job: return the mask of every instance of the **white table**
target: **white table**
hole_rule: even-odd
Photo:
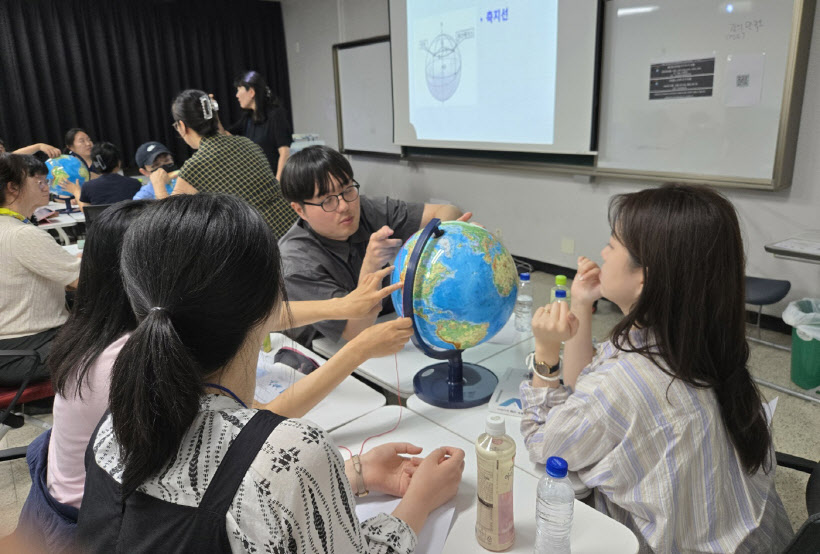
[[[70,215],[66,214],[59,214],[56,216],[48,219],[46,223],[40,223],[38,227],[45,230],[52,229],[56,230],[62,243],[66,246],[69,242],[69,238],[63,230],[65,228],[75,226],[79,223]]]
[[[441,362],[427,356],[413,345],[411,341],[404,348],[396,357],[390,356],[379,358],[373,358],[366,361],[356,370],[357,374],[381,388],[395,394],[399,394],[404,397],[414,394],[413,379],[419,370],[430,365]],[[512,347],[517,343],[527,340],[529,336],[507,330],[512,335],[512,343],[495,343],[490,341],[464,351],[462,358],[464,362],[477,363]],[[345,341],[335,342],[323,337],[313,342],[313,348],[322,355],[329,357],[339,351],[343,345]],[[380,322],[395,318],[395,313],[379,318]],[[398,363],[398,380],[395,372]],[[512,319],[507,324],[512,325]]]
[[[385,405],[386,401],[385,396],[363,383],[352,377],[347,377],[324,399],[304,416],[324,429],[329,431],[367,414]],[[268,355],[272,357],[284,346],[294,349],[313,359],[321,365],[326,360],[282,334],[272,332],[270,336],[272,349]],[[292,371],[294,381],[304,378],[302,373]]]
[[[400,424],[394,432],[369,440],[366,446],[370,447],[389,442],[410,442],[423,448],[422,457],[438,446],[451,446],[461,448],[465,451],[465,469],[456,499],[456,509],[453,521],[443,552],[461,554],[468,552],[484,552],[475,539],[477,466],[473,441],[464,438],[409,410],[404,408]],[[575,501],[571,545],[573,554],[609,552],[638,552],[638,542],[633,533],[624,526],[581,502]],[[516,543],[508,552],[531,554],[535,539],[535,505],[538,479],[526,471],[516,471],[514,477],[514,504]],[[400,408],[396,406],[385,406],[330,433],[336,444],[345,446],[356,452],[367,437],[391,429],[398,419]]]
[[[77,244],[69,244],[67,245],[63,245],[62,248],[67,252],[72,255],[76,256],[82,252],[79,248]]]
[[[778,242],[765,245],[764,248],[767,252],[773,253],[775,257],[792,260],[810,263],[820,264],[820,230],[813,230]]]

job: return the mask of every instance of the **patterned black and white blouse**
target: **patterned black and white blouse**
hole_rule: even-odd
[[[354,496],[344,470],[344,463],[336,446],[321,428],[304,419],[290,419],[281,423],[270,435],[245,476],[234,498],[226,518],[226,526],[233,552],[276,554],[295,553],[412,553],[416,548],[417,536],[406,523],[388,514],[380,514],[361,523],[356,516]],[[186,506],[197,506],[231,443],[256,411],[243,408],[231,398],[218,395],[207,395],[202,398],[200,412],[185,436],[177,454],[162,471],[141,485],[140,491],[156,498]],[[95,458],[99,466],[121,484],[123,470],[110,416],[99,430],[94,446]]]

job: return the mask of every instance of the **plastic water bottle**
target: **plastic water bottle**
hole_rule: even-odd
[[[538,554],[570,554],[570,533],[572,525],[573,512],[575,495],[571,484],[567,476],[567,462],[559,457],[550,457],[546,464],[546,473],[539,482],[537,491],[536,520],[536,538],[534,552]]]
[[[522,332],[531,332],[531,327],[533,299],[532,294],[532,285],[530,281],[530,275],[528,272],[520,273],[520,281],[514,311],[516,330]]]
[[[479,436],[475,443],[477,459],[477,517],[475,529],[477,542],[486,549],[493,551],[506,550],[515,543],[513,489],[514,467],[516,448],[514,440],[505,433],[505,418],[497,414],[489,414],[486,420],[485,432]]]
[[[569,304],[570,300],[570,289],[566,286],[567,282],[567,277],[564,275],[556,275],[555,280],[555,286],[551,288],[550,293],[550,298],[549,302],[551,303],[556,300],[556,292],[560,290],[566,291],[566,300]]]
[[[555,291],[555,295],[554,300],[556,302],[564,302],[568,304],[568,306],[570,302],[569,300],[567,291],[562,289],[560,289]]]

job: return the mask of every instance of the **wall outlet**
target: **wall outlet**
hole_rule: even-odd
[[[294,49],[296,54],[300,53],[300,42],[298,41],[296,41],[294,46],[296,47]]]
[[[575,243],[574,239],[566,237],[562,237],[561,242],[561,252],[565,254],[575,254]]]

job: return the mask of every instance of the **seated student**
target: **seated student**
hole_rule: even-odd
[[[37,350],[45,360],[58,329],[68,318],[65,302],[65,289],[76,287],[80,268],[80,260],[69,254],[44,230],[30,224],[29,219],[37,207],[47,205],[49,200],[49,190],[46,177],[49,171],[44,163],[31,156],[0,154],[0,350]],[[44,362],[32,368],[32,360],[28,358],[4,358],[0,359],[0,386],[19,386],[29,374],[34,381],[47,378],[50,374]]]
[[[95,179],[100,175],[94,171],[93,160],[91,153],[94,143],[87,132],[80,128],[72,128],[67,131],[64,140],[65,145],[64,152],[79,159],[84,165],[89,175],[88,179]]]
[[[278,240],[297,218],[282,196],[280,187],[261,148],[247,137],[225,135],[220,133],[216,103],[201,90],[186,90],[178,95],[172,105],[174,127],[186,143],[197,152],[182,165],[173,194],[193,194],[204,192],[231,194],[240,197],[260,211]],[[160,199],[169,196],[166,189],[167,173],[160,169],[152,173],[151,177],[156,198]]]
[[[176,180],[168,174],[178,170],[174,163],[173,157],[169,150],[162,143],[155,141],[151,141],[141,144],[135,155],[136,163],[139,169],[140,174],[146,177],[147,181],[133,197],[134,200],[150,199],[154,199],[155,195],[151,178],[152,173],[158,170],[162,169],[163,173],[160,185],[165,187],[167,193],[171,195]]]
[[[572,311],[562,302],[539,308],[533,316],[533,333],[536,339],[535,372],[531,383],[522,383],[521,396],[524,414],[520,427],[532,461],[543,463],[550,456],[562,456],[585,484],[594,490],[595,507],[634,530],[643,548],[658,552],[780,552],[792,534],[789,520],[775,488],[775,463],[772,439],[758,391],[747,368],[749,351],[745,336],[744,251],[736,213],[730,202],[709,188],[683,185],[669,185],[616,196],[610,202],[609,218],[612,235],[602,252],[603,266],[580,257],[577,276],[571,285]],[[603,296],[619,306],[625,317],[613,328],[611,340],[593,352],[591,340],[592,304]],[[559,351],[564,340],[563,385],[558,382]],[[705,270],[716,277],[707,283],[691,277]]]
[[[125,200],[131,200],[141,187],[139,180],[121,175],[122,159],[119,147],[109,142],[102,142],[94,145],[91,151],[94,169],[99,173],[100,177],[80,187],[76,184],[68,182],[63,185],[69,192],[79,199],[80,210],[86,205],[113,204]]]
[[[323,430],[302,419],[285,420],[268,411],[247,408],[254,396],[257,354],[265,336],[282,318],[284,294],[278,249],[272,233],[261,215],[235,196],[177,195],[148,207],[126,233],[120,263],[122,278],[138,323],[114,362],[109,399],[111,414],[104,416],[90,442],[86,458],[87,475],[77,537],[84,552],[108,552],[123,544],[135,552],[161,551],[170,543],[179,551],[208,550],[322,552],[411,552],[428,513],[456,494],[464,463],[464,451],[451,447],[438,448],[418,463],[399,454],[420,452],[410,444],[385,444],[363,455],[360,475],[352,463],[344,464],[336,446]],[[392,515],[380,514],[360,524],[355,515],[351,481],[366,488],[404,497]]]
[[[352,167],[342,154],[326,146],[311,146],[290,157],[283,171],[282,192],[300,218],[280,241],[287,291],[290,298],[297,300],[313,300],[342,296],[355,288],[360,278],[382,268],[393,261],[404,241],[435,217],[442,220],[469,219],[470,213],[464,214],[454,206],[403,202],[392,198],[372,198],[360,196],[359,185],[354,179]],[[374,323],[376,316],[356,320],[319,322],[294,333],[298,341],[308,345],[318,332],[334,341],[349,340]]]
[[[21,530],[32,542],[53,551],[72,539],[75,533],[74,525],[82,502],[85,477],[84,455],[91,435],[108,406],[111,371],[117,356],[137,324],[127,297],[119,270],[119,258],[125,232],[149,203],[145,201],[130,201],[120,203],[105,211],[89,230],[83,257],[79,289],[71,315],[55,339],[48,362],[55,391],[53,428],[34,442],[27,455],[33,484],[20,518]],[[363,334],[312,374],[299,381],[265,407],[287,416],[296,417],[303,416],[368,357],[386,355],[400,349],[412,333],[408,320],[375,327],[368,337]],[[396,287],[380,289],[382,273],[372,275],[364,285],[346,297],[330,301],[289,303],[293,320],[308,322],[318,317],[353,317],[367,313]],[[290,323],[289,315],[283,310],[278,326]]]

